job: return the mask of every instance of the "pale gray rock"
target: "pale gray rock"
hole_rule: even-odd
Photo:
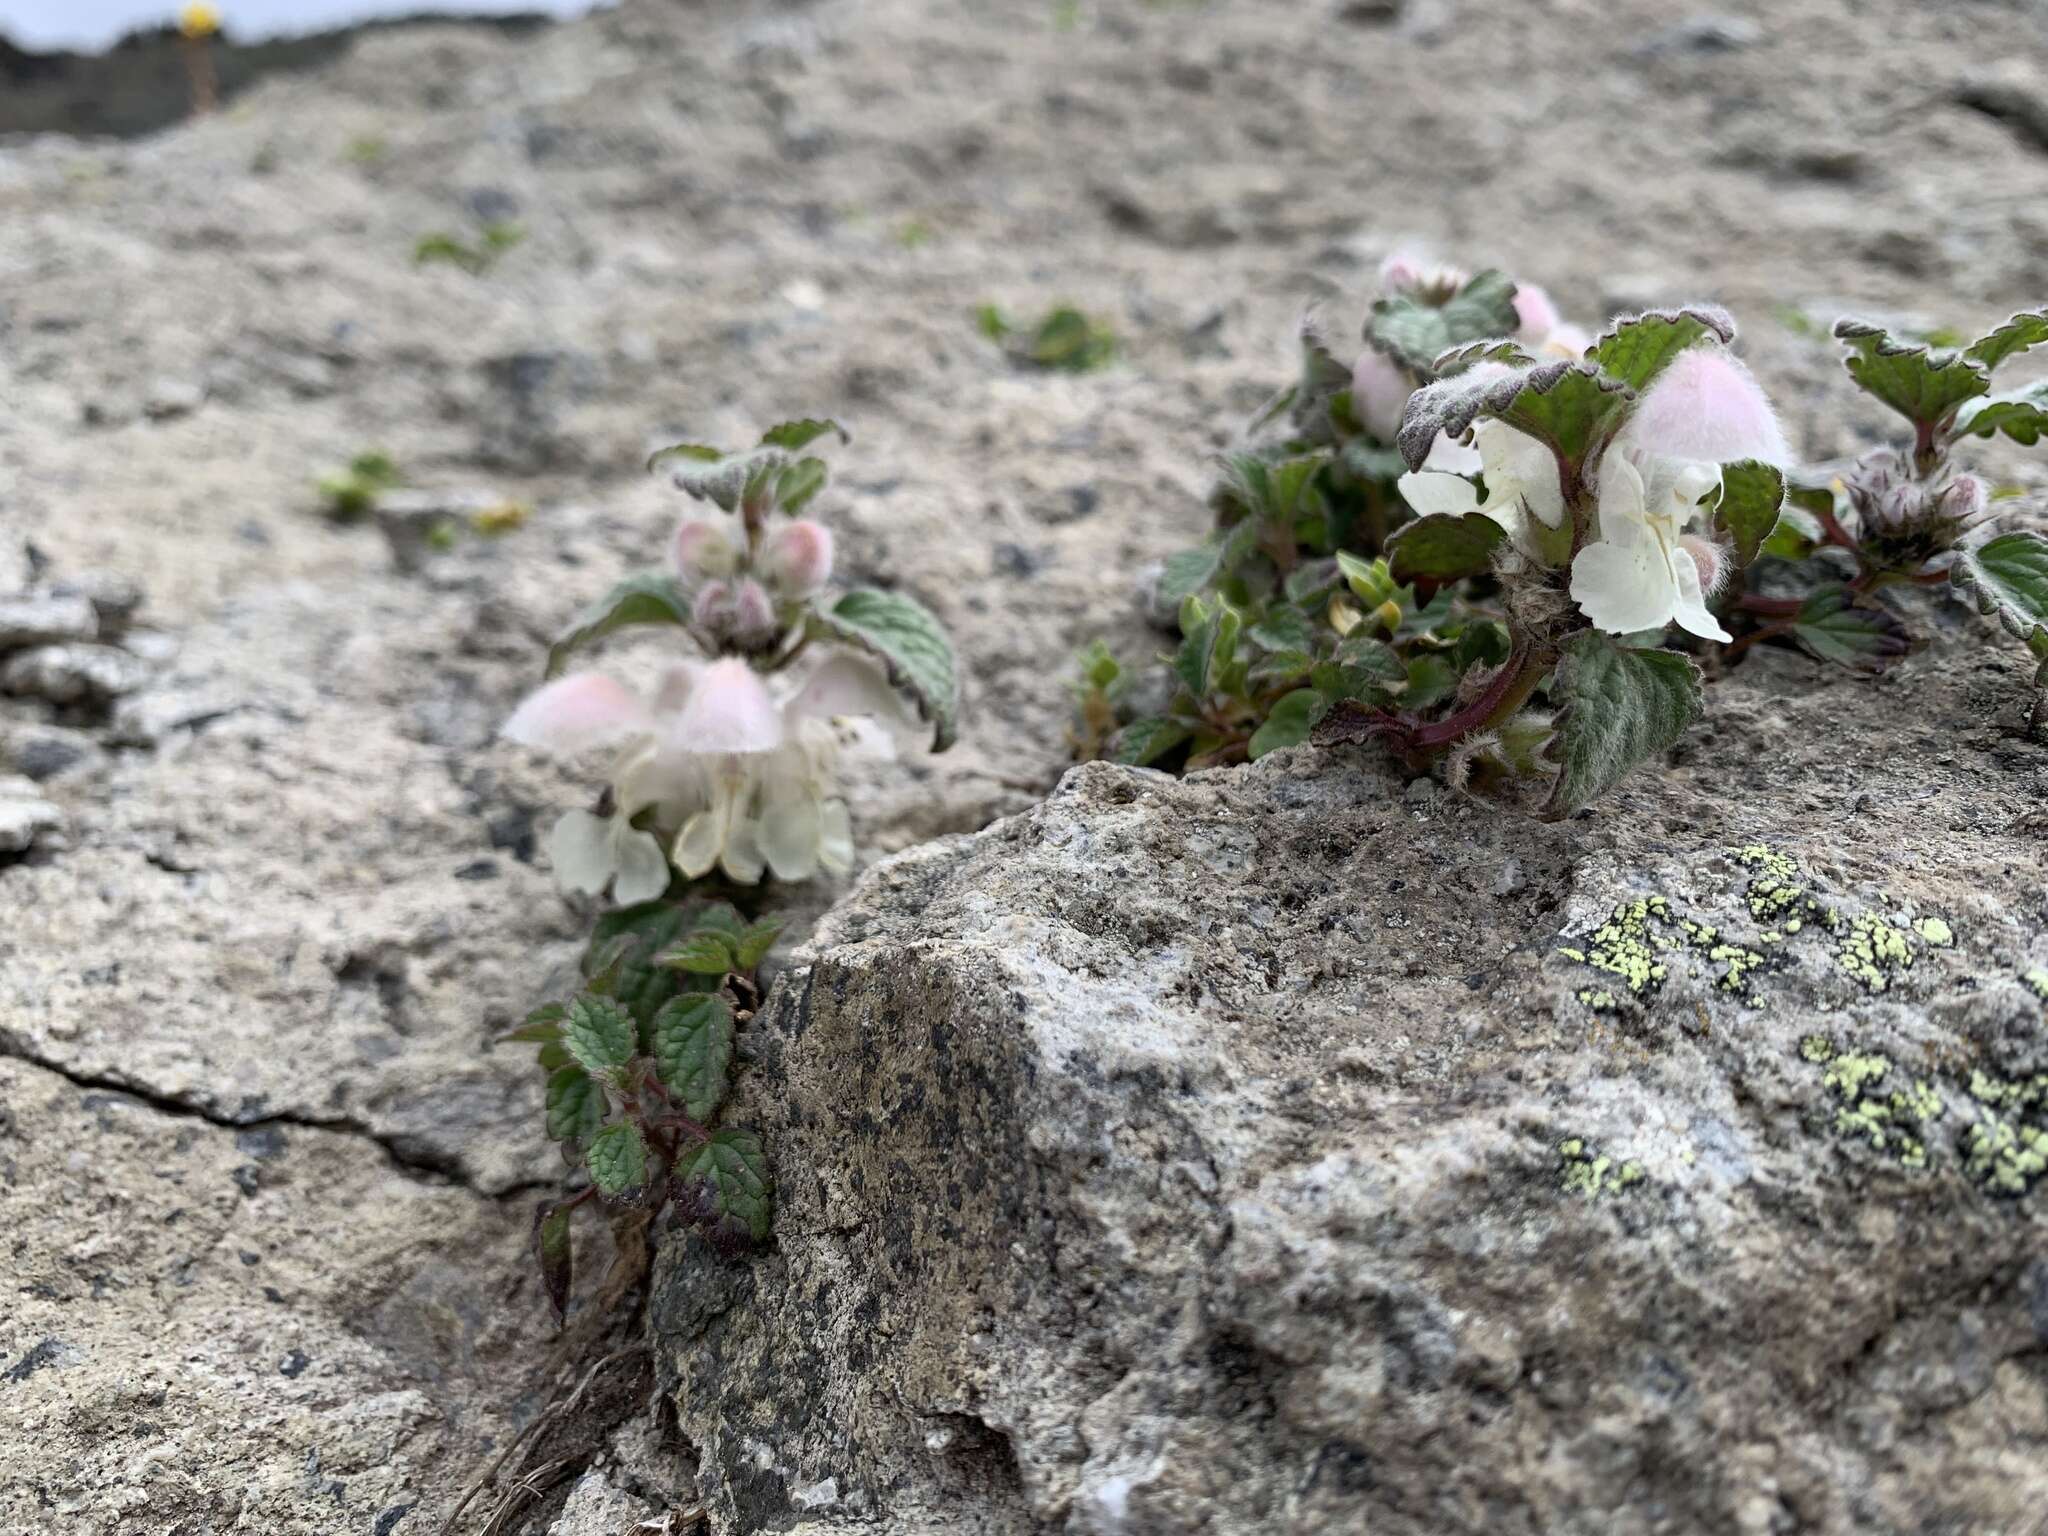
[[[92,603],[82,595],[30,594],[0,598],[0,652],[61,642],[89,641],[99,637],[99,618]]]
[[[0,776],[0,854],[20,854],[30,849],[41,835],[61,829],[66,824],[63,812],[41,794],[32,777]]]
[[[103,704],[142,688],[153,672],[147,661],[117,646],[72,642],[25,649],[0,662],[0,691],[63,705],[83,703]]]

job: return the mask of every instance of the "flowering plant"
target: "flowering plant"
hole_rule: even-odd
[[[1674,742],[1703,709],[1702,672],[1691,655],[1665,644],[1722,645],[1730,659],[1758,641],[1783,637],[1833,659],[1883,661],[1905,649],[1901,621],[1874,598],[1887,585],[1951,581],[2048,660],[2048,542],[2022,530],[1984,542],[1973,532],[1988,504],[1983,483],[1948,466],[1955,442],[2000,431],[2029,444],[2048,426],[2043,385],[1992,395],[1991,370],[2048,336],[2048,316],[2022,314],[1961,353],[1938,353],[1845,321],[1851,376],[1914,423],[1913,449],[1866,454],[1836,492],[1803,482],[1768,399],[1732,350],[1734,322],[1719,308],[1692,306],[1625,317],[1594,338],[1563,322],[1546,295],[1493,271],[1471,275],[1395,259],[1365,327],[1366,349],[1348,367],[1314,322],[1304,329],[1304,376],[1254,423],[1254,445],[1226,460],[1212,540],[1167,562],[1159,589],[1182,629],[1164,708],[1107,731],[1146,690],[1101,648],[1083,658],[1084,740],[1128,762],[1212,766],[1298,743],[1380,742],[1418,769],[1510,787],[1553,817],[1573,813]],[[1748,590],[1792,561],[1855,566],[1848,581],[1821,579],[1796,598]]]
[[[629,577],[575,619],[549,650],[546,682],[519,705],[502,729],[509,741],[569,759],[598,755],[609,765],[596,807],[565,812],[547,840],[557,882],[567,891],[614,900],[585,954],[580,994],[537,1010],[511,1038],[538,1045],[547,1081],[548,1132],[590,1182],[568,1198],[543,1205],[536,1221],[536,1247],[557,1312],[565,1305],[570,1275],[569,1212],[592,1199],[698,1226],[718,1241],[762,1240],[769,1229],[769,1174],[753,1133],[714,1125],[727,1096],[736,1033],[757,1000],[756,972],[778,929],[759,915],[763,883],[849,873],[854,861],[852,818],[837,786],[844,751],[888,752],[911,738],[943,751],[955,736],[957,686],[952,649],[935,617],[906,594],[859,588],[828,601],[835,542],[826,525],[802,513],[827,482],[825,463],[806,450],[843,430],[829,420],[782,423],[742,453],[688,443],[659,451],[649,463],[711,511],[684,517],[669,542],[667,567]],[[693,647],[643,692],[597,670],[565,670],[577,654],[622,630],[674,629]]]

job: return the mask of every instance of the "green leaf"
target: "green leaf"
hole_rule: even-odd
[[[1501,271],[1491,270],[1478,273],[1441,306],[1432,306],[1406,294],[1378,299],[1366,326],[1366,339],[1372,346],[1425,379],[1433,377],[1436,360],[1450,349],[1485,339],[1513,337],[1521,325],[1513,303],[1515,283]]]
[[[622,1008],[606,998],[586,996],[577,998],[568,1005],[562,1025],[562,1041],[572,1058],[594,1077],[615,1072],[629,1062],[638,1046],[638,1031],[633,1018]]]
[[[1167,558],[1158,586],[1158,600],[1166,607],[1177,608],[1187,597],[1203,590],[1213,581],[1221,567],[1223,552],[1221,542],[1210,542],[1198,547],[1177,552]]]
[[[697,975],[722,977],[738,968],[733,946],[726,935],[700,928],[684,937],[681,942],[659,956],[659,963],[674,969]]]
[[[1995,615],[2007,632],[2027,643],[2036,655],[2044,656],[2044,665],[2036,680],[2037,686],[2048,687],[2048,541],[2032,533],[2016,532],[2000,536],[1974,548],[1961,549],[1951,570],[1951,581],[1985,616]]]
[[[1411,469],[1421,470],[1440,431],[1458,439],[1482,415],[1496,418],[1549,445],[1561,460],[1579,465],[1616,430],[1636,395],[1632,389],[1607,376],[1593,363],[1558,361],[1504,374],[1475,378],[1463,374],[1434,383],[1411,397],[1398,437],[1398,446]]]
[[[1825,536],[1821,516],[1837,513],[1835,493],[1830,486],[1789,484],[1778,523],[1762,547],[1761,554],[1794,561],[1806,559],[1823,541]]]
[[[1778,523],[1785,500],[1785,481],[1781,469],[1757,460],[1743,460],[1722,465],[1722,483],[1715,512],[1715,525],[1732,536],[1740,565],[1747,566],[1755,560]]]
[[[1454,693],[1459,680],[1459,673],[1439,655],[1420,654],[1408,661],[1401,699],[1404,710],[1417,711],[1425,709]]]
[[[550,1002],[533,1009],[519,1027],[500,1037],[501,1041],[509,1042],[545,1044],[560,1039],[562,1022],[566,1016],[566,1006],[559,1002]]]
[[[1386,542],[1385,551],[1394,579],[1405,583],[1422,580],[1446,583],[1489,570],[1494,552],[1506,533],[1502,525],[1486,514],[1473,512],[1462,514],[1433,514],[1416,518],[1396,529]]]
[[[568,1052],[559,1039],[541,1043],[537,1055],[536,1062],[543,1072],[551,1074],[563,1066],[571,1064],[571,1059]]]
[[[2048,430],[2048,379],[2038,379],[2016,390],[1995,394],[1969,402],[1958,411],[1954,428],[1956,435],[1992,436],[2001,431],[2012,440],[2027,446],[2034,446]]]
[[[713,993],[681,996],[671,1000],[657,1013],[654,1025],[654,1055],[660,1080],[676,1095],[685,1114],[700,1122],[707,1121],[722,1103],[727,1091],[734,1044],[734,1021],[731,1008],[723,996]]]
[[[734,948],[734,970],[749,974],[756,970],[773,946],[782,929],[781,920],[769,919],[751,924],[738,935]]]
[[[1452,665],[1461,675],[1475,665],[1496,666],[1506,661],[1511,651],[1511,639],[1505,624],[1492,620],[1476,620],[1467,624],[1459,634],[1452,653]]]
[[[726,1128],[681,1156],[677,1170],[678,1181],[694,1186],[692,1200],[677,1202],[685,1215],[708,1228],[714,1240],[732,1243],[744,1238],[757,1242],[766,1241],[772,1225],[772,1196],[765,1152],[754,1132]]]
[[[1310,651],[1315,645],[1315,626],[1309,616],[1296,607],[1276,606],[1267,611],[1247,632],[1248,636],[1260,646],[1270,651]]]
[[[782,422],[768,429],[760,439],[760,446],[783,449],[792,452],[799,451],[818,439],[829,434],[836,435],[841,444],[850,443],[850,435],[833,419],[806,419]]]
[[[1264,687],[1297,682],[1309,676],[1316,666],[1316,657],[1308,650],[1287,649],[1267,652],[1251,665],[1248,672],[1248,681]]]
[[[626,627],[653,624],[687,625],[690,617],[690,600],[665,572],[644,572],[619,582],[606,596],[582,610],[549,648],[545,676],[556,677],[573,653]]]
[[[1550,749],[1561,771],[1546,810],[1553,818],[1571,814],[1609,790],[1640,763],[1671,748],[1704,710],[1699,669],[1685,656],[1669,651],[1623,648],[1600,632],[1587,630],[1568,640],[1551,687],[1551,697],[1561,708],[1557,738]]]
[[[1132,766],[1146,766],[1188,740],[1192,733],[1191,729],[1165,717],[1144,717],[1131,722],[1118,731],[1109,746],[1108,756],[1111,761]]]
[[[554,1072],[546,1087],[546,1133],[551,1140],[566,1142],[580,1140],[593,1134],[602,1122],[606,1107],[604,1095],[597,1083],[579,1066],[567,1065]]]
[[[646,1027],[661,1004],[688,985],[684,977],[658,963],[657,956],[677,939],[690,917],[690,908],[657,900],[605,913],[598,918],[580,966],[585,978],[594,980],[607,966],[610,970],[609,995],[629,1010],[637,1022]]]
[[[806,457],[780,470],[775,481],[775,502],[786,513],[794,515],[815,496],[827,481],[828,469],[824,461],[814,457]]]
[[[2009,357],[2020,354],[2033,346],[2048,343],[2048,309],[2016,314],[1992,332],[1970,346],[1965,355],[1990,373]]]
[[[1233,660],[1243,617],[1226,603],[1218,603],[1200,614],[1188,629],[1174,660],[1175,673],[1186,688],[1198,698],[1206,696],[1216,682],[1219,672]]]
[[[1378,640],[1356,634],[1340,643],[1330,660],[1314,667],[1310,681],[1327,704],[1348,698],[1383,708],[1408,681],[1408,669],[1394,649]]]
[[[860,588],[844,595],[827,614],[811,616],[813,631],[864,650],[884,662],[891,683],[914,701],[921,715],[933,728],[932,752],[942,752],[953,744],[957,730],[958,690],[953,650],[941,624],[927,608],[905,594]]]
[[[630,1122],[621,1121],[605,1126],[591,1141],[585,1157],[592,1179],[603,1194],[615,1198],[631,1196],[645,1187],[648,1180],[648,1148],[641,1130]]]
[[[573,1274],[571,1231],[572,1206],[567,1202],[541,1202],[535,1211],[532,1239],[545,1293],[558,1327],[564,1324]]]
[[[1114,357],[1117,345],[1114,333],[1079,310],[1062,305],[1048,313],[1025,344],[1012,351],[1023,360],[1041,368],[1085,372],[1107,365]]]
[[[1908,650],[1908,641],[1897,619],[1887,610],[1874,604],[1857,605],[1851,592],[1837,583],[1817,589],[1806,598],[1794,618],[1793,639],[1817,658],[1857,669],[1879,670]]]
[[[1248,757],[1254,761],[1274,750],[1297,745],[1307,740],[1311,729],[1323,706],[1322,696],[1311,687],[1290,692],[1277,701],[1268,717],[1253,734],[1248,745]]]
[[[729,513],[738,510],[743,501],[757,502],[765,489],[772,489],[778,476],[791,465],[791,450],[769,444],[735,454],[726,454],[699,444],[680,444],[657,451],[648,461],[649,471],[667,470],[674,485],[696,499],[707,500]]]
[[[1645,389],[1679,354],[1710,336],[1720,345],[1734,341],[1734,321],[1725,311],[1713,306],[1690,306],[1685,308],[1653,311],[1616,320],[1595,342],[1588,355],[1609,375],[1639,392]]]
[[[1849,372],[1861,388],[1923,428],[1932,428],[1945,420],[1964,402],[1988,391],[1988,376],[1962,353],[1931,349],[1924,344],[1895,342],[1882,328],[1845,318],[1836,324],[1834,336],[1848,344],[1851,354],[1845,361]]]

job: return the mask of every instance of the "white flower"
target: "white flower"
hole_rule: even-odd
[[[1699,563],[1683,544],[1688,529],[1706,515],[1701,501],[1720,484],[1720,466],[1709,462],[1659,457],[1616,444],[1603,456],[1599,474],[1598,541],[1582,548],[1573,563],[1569,594],[1598,629],[1621,635],[1662,628],[1674,620],[1694,635],[1725,642],[1732,638],[1706,607]]]
[[[621,903],[650,899],[666,887],[669,861],[688,879],[718,869],[737,883],[755,884],[768,870],[786,881],[851,870],[853,853],[848,809],[833,793],[842,721],[867,716],[909,729],[910,720],[881,670],[863,657],[838,655],[816,666],[779,704],[769,681],[738,657],[672,669],[654,700],[644,700],[600,673],[575,674],[544,686],[522,704],[504,728],[507,738],[565,756],[603,746],[622,749],[612,776],[616,812],[609,820],[579,811],[567,813],[549,841],[559,882],[569,889],[598,893],[609,883]],[[668,850],[648,825],[674,833]]]
[[[1526,523],[1530,516],[1553,531],[1562,524],[1565,509],[1556,457],[1546,445],[1496,420],[1481,419],[1471,429],[1472,449],[1486,484],[1485,498],[1465,475],[1428,468],[1401,476],[1397,488],[1418,515],[1482,512],[1500,524],[1527,549],[1536,537]],[[1428,462],[1436,464],[1442,435]]]
[[[1679,354],[1650,386],[1617,442],[1623,446],[1662,456],[1724,463],[1753,458],[1786,469],[1794,460],[1771,403],[1743,364],[1721,347],[1701,345]]]

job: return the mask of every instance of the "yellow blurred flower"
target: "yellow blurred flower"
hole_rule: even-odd
[[[179,14],[178,28],[181,34],[188,39],[197,40],[212,36],[220,30],[221,20],[218,9],[202,0],[191,0]]]

